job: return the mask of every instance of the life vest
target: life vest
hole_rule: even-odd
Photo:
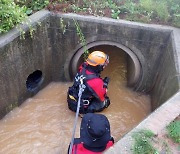
[[[94,152],[89,150],[84,147],[82,142],[78,144],[74,144],[72,150],[72,154],[102,154],[102,152],[103,152],[109,148],[114,144],[113,141],[109,141],[106,146],[104,150],[100,152]]]
[[[92,95],[97,98],[100,102],[103,102],[105,100],[106,88],[102,87],[104,86],[104,82],[103,81],[100,77],[99,74],[94,74],[96,73],[90,72],[90,71],[86,69],[87,64],[85,62],[84,64],[80,66],[79,70],[79,74],[76,76],[81,76],[82,74],[85,78],[85,84],[87,87],[90,92],[91,90],[91,95]]]
[[[83,83],[85,86],[84,92],[83,93],[81,97],[80,107],[80,111],[79,112],[84,114],[85,113],[87,112],[87,107],[92,103],[90,102],[96,100],[96,102],[102,102],[105,100],[106,88],[103,87],[104,83],[102,79],[99,76],[99,75],[89,71],[86,68],[87,64],[86,63],[82,63],[84,64],[80,66],[79,71],[75,77],[75,79],[74,83],[72,87],[69,87],[68,91],[67,100],[69,109],[75,112],[76,112],[77,106],[79,89],[80,81],[83,77]]]

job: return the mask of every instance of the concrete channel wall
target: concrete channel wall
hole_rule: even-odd
[[[165,50],[163,51],[162,51],[159,62],[157,64],[158,68],[156,70],[155,78],[154,82],[154,86],[151,92],[152,100],[151,98],[152,104],[152,108],[155,109],[158,107],[169,98],[179,90],[179,75],[178,71],[176,67],[177,63],[177,54],[173,44],[173,32],[171,36],[172,37],[170,37]]]
[[[53,37],[50,39],[63,43],[64,49],[66,49],[67,55],[66,57],[70,60],[77,49],[79,49],[79,39],[76,33],[76,28],[73,19],[77,20],[86,39],[87,44],[98,41],[109,41],[113,42],[118,43],[125,46],[135,53],[140,62],[142,68],[142,72],[141,77],[138,82],[136,86],[136,90],[146,92],[151,90],[157,68],[157,64],[159,64],[160,57],[162,52],[167,48],[166,46],[171,34],[171,30],[158,29],[154,28],[150,28],[146,26],[129,24],[106,18],[85,17],[72,14],[63,15],[59,14],[55,14],[51,16],[51,33]],[[62,32],[60,22],[62,18],[64,23],[67,29],[64,34]],[[60,50],[59,46],[54,46],[54,50]],[[66,62],[69,63],[69,61]]]
[[[52,35],[51,39],[54,43],[59,45],[53,45],[52,51],[61,52],[61,50],[65,50],[64,54],[66,58],[65,65],[65,78],[69,80],[69,74],[68,70],[71,65],[69,65],[74,54],[82,46],[79,46],[79,39],[77,35],[76,28],[73,19],[77,20],[86,39],[87,45],[93,42],[105,41],[109,41],[113,42],[112,46],[116,43],[124,46],[134,52],[138,59],[141,65],[142,70],[141,76],[135,86],[135,90],[150,93],[151,93],[152,99],[152,108],[154,109],[159,106],[175,93],[176,93],[179,88],[178,81],[174,58],[176,53],[173,45],[172,34],[172,29],[165,28],[161,28],[157,26],[148,27],[148,25],[140,24],[136,24],[129,22],[121,22],[107,18],[103,18],[87,17],[79,16],[72,14],[60,15],[62,14],[53,14],[51,17],[50,34]],[[63,34],[62,24],[61,26],[62,21],[66,29]],[[57,60],[58,59],[62,58],[57,56]]]
[[[88,44],[99,41],[112,42],[115,44],[126,47],[128,50],[132,51],[139,61],[141,66],[141,75],[134,87],[138,91],[144,92],[151,94],[153,110],[155,109],[164,103],[165,105],[169,100],[173,101],[173,97],[179,90],[179,68],[180,30],[172,27],[161,26],[144,24],[126,21],[99,17],[83,16],[72,14],[56,14],[43,10],[31,16],[30,23],[35,30],[32,39],[27,25],[20,25],[25,32],[25,39],[21,39],[18,29],[14,29],[8,33],[0,36],[0,87],[1,91],[0,98],[0,116],[1,118],[16,105],[20,105],[24,100],[34,95],[52,81],[70,81],[70,74],[71,60],[76,53],[82,46],[79,40],[74,22],[75,19],[79,24]],[[37,70],[42,72],[42,84],[37,87],[35,91],[29,91],[27,88],[27,80],[28,76]]]
[[[40,12],[32,17],[31,16],[31,21],[27,21],[36,29],[32,39],[30,35],[28,28],[25,24],[20,27],[26,31],[25,36],[24,34],[25,39],[21,38],[20,34],[18,29],[14,29],[8,33],[0,37],[0,87],[1,91],[0,96],[0,117],[2,117],[14,107],[18,104],[20,105],[23,101],[29,97],[33,96],[37,91],[41,89],[45,86],[52,81],[52,66],[51,68],[52,62],[51,56],[52,54],[49,45],[47,28],[49,19],[48,18],[48,13]],[[42,85],[36,91],[32,92],[28,91],[26,86],[27,76],[37,70],[41,70],[45,74],[50,74],[48,75],[44,75],[44,81]],[[37,23],[41,21],[41,26]]]

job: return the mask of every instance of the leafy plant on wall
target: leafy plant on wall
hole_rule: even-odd
[[[0,34],[7,32],[18,24],[23,22],[22,21],[27,17],[27,16],[25,12],[26,7],[19,7],[19,6],[15,4],[13,0],[0,0],[0,24],[1,22],[0,27]]]
[[[87,49],[87,45],[84,34],[83,34],[79,24],[75,19],[73,19],[74,23],[75,23],[77,35],[79,36],[80,42],[84,49],[84,59],[88,59],[87,58],[89,54],[89,51]]]

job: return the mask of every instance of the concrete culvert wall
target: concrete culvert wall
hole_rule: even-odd
[[[163,103],[174,94],[179,91],[179,82],[178,63],[177,58],[178,56],[174,47],[174,41],[173,43],[174,37],[172,32],[171,36],[166,43],[167,44],[166,46],[162,51],[159,58],[159,61],[157,61],[157,66],[155,74],[154,82],[152,86],[151,93],[150,91],[152,98],[152,108],[153,110],[160,106]]]
[[[170,30],[164,31],[166,30],[149,29],[145,27],[141,27],[123,24],[119,24],[115,22],[109,22],[109,19],[105,20],[98,20],[82,18],[81,19],[77,18],[83,33],[85,36],[88,45],[94,43],[94,42],[107,41],[123,46],[130,51],[136,56],[139,61],[142,68],[142,72],[141,76],[135,86],[135,90],[147,92],[151,90],[155,77],[156,70],[161,54],[166,48],[167,42],[170,36]],[[74,21],[72,20],[72,16],[67,16],[64,20],[64,24],[67,25],[67,29],[64,35],[62,37],[62,31],[59,35],[60,28],[58,30],[61,16],[59,18],[59,22],[57,16],[52,16],[51,20],[53,24],[52,26],[57,28],[51,29],[54,34],[53,36],[59,36],[58,38],[53,37],[52,40],[61,40],[59,39],[65,37],[69,39],[64,42],[65,47],[67,44],[69,49],[65,50],[69,53],[67,59],[65,66],[65,78],[70,80],[69,72],[66,72],[70,67],[66,65],[68,65],[72,58],[82,47],[80,44],[77,44],[79,38],[76,33],[76,29],[74,25]],[[72,34],[72,31],[75,32],[75,34]],[[57,45],[56,48],[55,50],[58,50]],[[74,38],[72,40],[68,38]],[[71,47],[68,45],[71,44]]]
[[[9,106],[13,106],[17,104],[20,105],[23,101],[37,93],[41,89],[45,87],[48,83],[52,81],[52,76],[46,74],[52,74],[52,70],[51,63],[52,65],[51,52],[48,40],[48,33],[47,28],[49,24],[48,14],[46,14],[39,12],[36,16],[32,16],[31,23],[34,29],[35,27],[35,32],[31,38],[31,36],[27,27],[27,26],[23,25],[22,28],[26,32],[24,36],[25,39],[20,35],[18,30],[14,29],[5,35],[0,36],[0,87],[1,91],[0,98],[0,117],[3,117],[9,110]],[[28,76],[39,69],[42,73],[44,78],[43,82],[33,90],[32,91],[28,90],[27,85]]]
[[[108,45],[117,47],[121,49],[129,55],[128,58],[128,77],[127,75],[128,81],[128,86],[132,87],[136,84],[139,79],[141,75],[141,68],[140,63],[138,59],[134,53],[128,48],[122,45],[115,42],[107,41],[94,41],[96,42],[88,43],[86,47],[88,50],[94,47],[100,46],[103,45]],[[78,50],[74,56],[72,58],[70,62],[69,69],[70,78],[73,79],[73,78],[77,72],[79,65],[82,63],[83,59],[84,48],[82,46],[82,48]],[[101,51],[103,51],[102,49]]]
[[[82,55],[83,49],[76,31],[74,20],[77,20],[84,35],[86,40],[88,49],[102,45],[116,46],[128,54],[128,73],[129,71],[128,82],[135,90],[151,94],[153,109],[155,109],[165,102],[179,90],[179,62],[177,57],[178,43],[176,43],[179,30],[176,30],[176,36],[174,33],[174,28],[162,28],[159,26],[151,26],[143,24],[115,20],[107,18],[87,17],[71,14],[66,14],[62,15],[58,14],[51,14],[47,11],[41,11],[31,16],[32,26],[36,29],[32,39],[26,26],[25,29],[25,39],[21,39],[18,30],[14,29],[10,32],[0,37],[0,87],[1,91],[0,98],[0,117],[2,118],[8,111],[8,106],[17,102],[20,104],[26,99],[34,95],[52,81],[71,81],[79,62],[79,58]],[[38,76],[38,81],[34,91],[28,90],[27,86],[28,76],[39,70]]]

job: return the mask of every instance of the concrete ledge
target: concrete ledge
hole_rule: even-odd
[[[113,24],[123,24],[128,27],[139,28],[143,28],[148,30],[152,29],[151,30],[169,32],[175,29],[176,29],[176,28],[169,26],[162,25],[150,24],[136,22],[124,20],[118,19],[119,20],[106,17],[102,17],[98,16],[97,17],[89,15],[88,16],[80,15],[73,13],[62,14],[58,13],[59,14],[53,13],[51,13],[52,17],[53,15],[65,18],[69,18],[73,19],[74,18],[78,20],[83,18],[84,21],[88,21],[89,23],[89,21],[98,22],[98,23],[100,22],[104,24],[108,24],[106,23],[111,22]]]
[[[50,12],[46,10],[42,10],[40,11],[39,11],[30,16],[25,22],[24,20],[24,23],[17,26],[11,30],[9,32],[2,35],[0,35],[0,48],[4,46],[10,42],[12,41],[19,36],[20,36],[20,32],[19,30],[20,28],[26,32],[29,28],[29,26],[33,27],[36,24],[42,21],[46,18],[49,17],[50,13]],[[19,27],[19,28],[16,27],[20,26]]]
[[[128,133],[112,147],[109,150],[104,153],[106,154],[130,154],[132,153],[131,148],[133,144],[132,134],[137,131],[141,129],[148,129],[152,131],[156,134],[160,133],[163,128],[164,128],[180,114],[180,92],[179,92],[172,97],[165,103],[160,107],[158,108],[150,115],[144,120],[136,127],[131,131]]]

